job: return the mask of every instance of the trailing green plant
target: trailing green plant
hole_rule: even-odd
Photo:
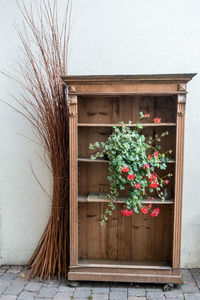
[[[152,206],[151,202],[148,206],[142,206],[142,200],[151,197],[153,193],[157,192],[157,197],[164,201],[165,201],[164,193],[162,191],[163,186],[170,182],[166,178],[173,175],[168,174],[163,177],[159,176],[156,171],[159,169],[164,171],[167,167],[168,158],[165,154],[173,152],[169,150],[163,153],[160,152],[161,148],[160,142],[163,137],[169,134],[167,131],[153,137],[151,136],[146,138],[142,132],[143,126],[140,121],[151,116],[148,114],[144,114],[140,111],[140,117],[134,129],[131,129],[132,123],[130,120],[127,126],[122,122],[113,127],[113,133],[108,138],[106,142],[95,142],[94,144],[90,144],[89,148],[96,151],[90,158],[94,160],[100,158],[107,157],[109,165],[108,169],[109,173],[108,179],[110,183],[110,192],[106,195],[109,200],[108,207],[103,215],[102,214],[100,224],[104,224],[112,214],[112,212],[115,208],[115,202],[121,191],[128,190],[128,196],[125,201],[126,209],[120,211],[122,215],[129,216],[133,214],[133,211],[138,214],[141,210],[145,215],[149,212],[152,217],[158,216],[159,212],[159,208],[151,210]],[[154,123],[160,123],[162,119],[158,118],[154,118]]]

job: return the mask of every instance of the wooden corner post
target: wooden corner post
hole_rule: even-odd
[[[176,158],[175,181],[175,186],[174,221],[173,244],[173,259],[172,263],[173,269],[180,269],[180,260],[181,238],[181,234],[182,212],[182,199],[183,177],[183,171],[184,149],[184,130],[185,116],[185,112],[186,94],[179,94],[177,100],[177,116],[176,139]]]
[[[77,124],[78,120],[77,96],[73,95],[69,97],[69,138],[70,160],[70,266],[78,265],[78,199],[78,168],[77,163],[78,165],[78,139]]]

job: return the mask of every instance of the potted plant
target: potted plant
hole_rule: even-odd
[[[106,155],[108,159],[109,167],[108,166],[109,174],[108,179],[110,183],[110,192],[106,195],[109,200],[108,207],[103,215],[102,213],[100,224],[104,224],[112,214],[112,212],[115,208],[115,202],[121,191],[127,190],[128,195],[125,201],[125,209],[121,210],[121,215],[129,216],[133,214],[133,212],[138,213],[141,211],[144,215],[150,213],[150,216],[155,217],[159,215],[159,208],[152,209],[152,204],[145,206],[141,203],[143,199],[149,199],[153,200],[152,194],[156,193],[158,198],[165,202],[165,196],[162,190],[164,186],[169,183],[168,177],[172,176],[171,174],[167,174],[163,177],[161,177],[157,174],[157,170],[165,170],[167,166],[168,157],[165,155],[173,150],[169,150],[163,153],[159,150],[161,150],[160,140],[169,133],[166,131],[154,137],[151,136],[146,139],[142,132],[143,126],[141,122],[142,120],[150,118],[150,114],[144,114],[140,112],[139,120],[133,130],[131,128],[132,123],[130,120],[127,126],[122,122],[113,127],[113,132],[108,138],[106,142],[99,143],[98,141],[93,144],[90,144],[89,148],[96,151],[90,158],[94,160],[98,158],[102,158]],[[160,123],[162,119],[158,118],[154,118],[154,123]]]

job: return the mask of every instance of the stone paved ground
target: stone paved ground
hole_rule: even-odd
[[[163,289],[164,285],[136,284],[104,283],[83,282],[77,287],[69,287],[63,279],[59,281],[57,280],[52,280],[49,282],[40,282],[38,278],[31,280],[29,280],[23,277],[26,272],[23,267],[15,266],[12,267],[4,266],[0,268],[0,300],[59,300],[89,300],[87,299],[96,300],[165,300],[200,300],[200,269],[182,270],[183,285],[177,286],[171,290],[165,291]]]

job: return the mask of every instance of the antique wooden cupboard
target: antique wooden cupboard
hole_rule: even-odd
[[[180,283],[180,254],[181,232],[183,157],[185,103],[186,99],[186,84],[196,74],[175,74],[171,75],[85,76],[68,76],[62,78],[67,86],[70,120],[70,253],[69,280],[115,281],[138,282]],[[108,191],[107,168],[108,164],[107,160],[101,159],[93,161],[89,158],[93,151],[89,149],[89,144],[98,141],[105,141],[112,131],[112,126],[120,121],[127,123],[130,119],[135,124],[140,111],[151,114],[151,120],[145,122],[143,131],[146,137],[167,130],[170,134],[163,139],[162,151],[173,149],[168,165],[167,172],[174,174],[166,190],[167,200],[163,203],[157,199],[152,202],[154,207],[160,207],[160,215],[156,219],[141,213],[128,217],[120,215],[125,195],[121,195],[116,204],[116,209],[108,222],[103,226],[99,225],[100,217],[107,204],[105,195]],[[153,117],[158,117],[162,119],[161,124],[152,124]]]

